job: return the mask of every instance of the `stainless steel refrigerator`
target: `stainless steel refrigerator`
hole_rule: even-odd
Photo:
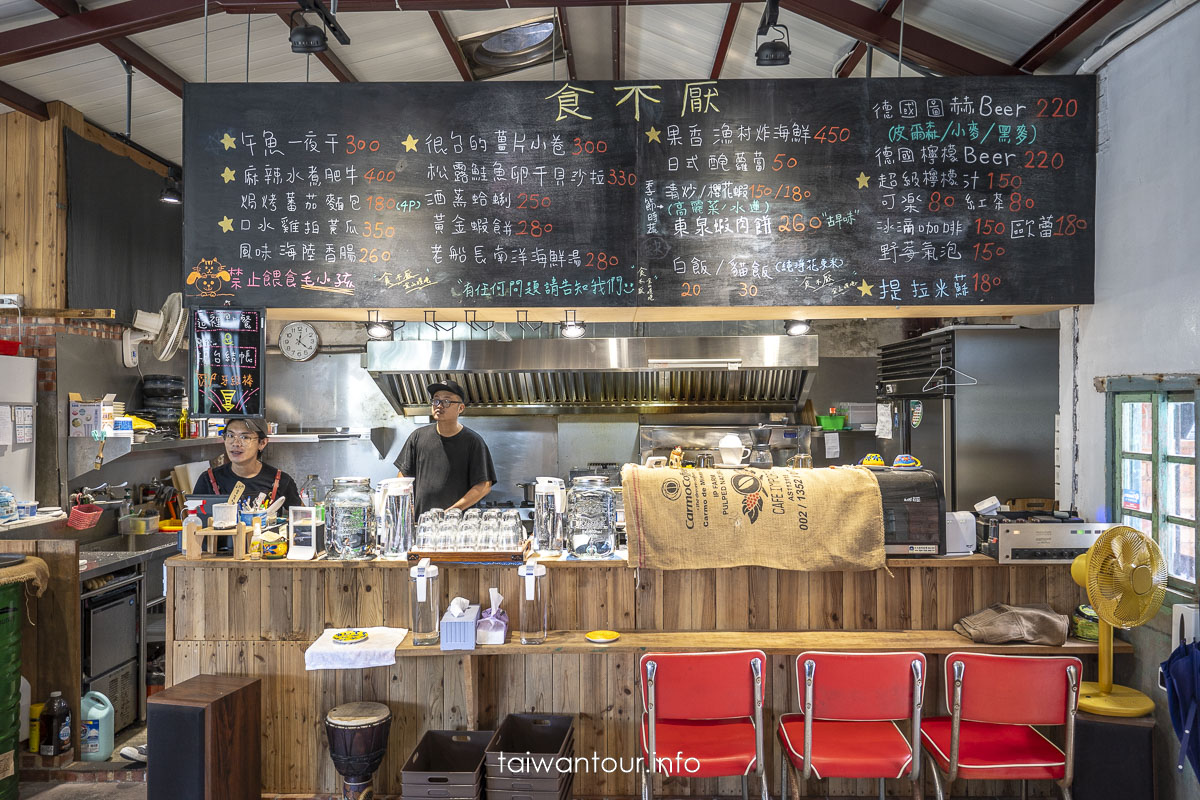
[[[880,451],[889,465],[903,452],[917,457],[924,467],[942,475],[948,510],[972,510],[975,503],[995,494],[1002,501],[1015,497],[1054,497],[1054,421],[1058,408],[1058,330],[1028,329],[1015,326],[970,325],[948,327],[905,341],[881,347],[877,373],[877,401],[889,407],[891,438],[879,438]]]

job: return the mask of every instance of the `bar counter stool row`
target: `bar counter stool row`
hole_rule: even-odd
[[[1074,732],[1081,664],[1077,657],[1044,657],[955,652],[945,657],[945,702],[950,715],[922,719],[927,659],[918,652],[873,653],[803,652],[796,659],[797,687],[803,710],[781,716],[777,732],[784,755],[783,787],[798,800],[800,778],[877,778],[882,799],[884,778],[909,778],[914,798],[921,798],[920,754],[923,748],[938,800],[943,800],[954,780],[1021,780],[1023,798],[1027,780],[1053,780],[1066,800],[1070,800],[1074,754]],[[643,757],[642,800],[652,800],[653,774],[694,778],[741,776],[743,800],[747,799],[749,776],[758,778],[762,800],[769,800],[764,764],[763,716],[765,655],[761,650],[692,653],[647,653],[641,657],[639,671],[643,708],[639,737]],[[1064,750],[1052,743],[1033,726],[1065,727]],[[896,722],[907,720],[907,736]]]

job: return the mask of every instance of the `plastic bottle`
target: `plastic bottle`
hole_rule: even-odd
[[[28,725],[29,731],[28,746],[29,752],[37,754],[40,748],[40,716],[44,707],[44,703],[31,703],[28,714]]]
[[[113,752],[115,710],[108,698],[100,692],[90,691],[81,698],[80,758],[84,761],[107,761]]]
[[[43,756],[56,756],[70,749],[72,717],[70,709],[60,691],[54,691],[44,706],[39,718],[39,753]]]
[[[303,504],[310,507],[315,506],[320,490],[320,483],[319,476],[315,474],[309,474],[306,479],[299,489],[299,495]]]
[[[262,538],[261,517],[255,516],[253,520],[253,526],[249,546],[249,556],[251,560],[260,560],[262,553]]]

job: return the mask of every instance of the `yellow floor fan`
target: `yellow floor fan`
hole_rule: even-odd
[[[1088,600],[1099,618],[1099,681],[1082,681],[1078,704],[1081,711],[1107,716],[1132,717],[1147,715],[1153,711],[1154,703],[1148,696],[1132,688],[1113,684],[1113,627],[1129,629],[1145,623],[1156,614],[1163,602],[1167,581],[1167,570],[1160,550],[1151,538],[1131,527],[1116,526],[1104,532],[1088,551],[1075,559],[1071,567],[1072,580],[1086,589]]]

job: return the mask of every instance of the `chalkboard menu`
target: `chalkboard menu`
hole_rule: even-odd
[[[189,414],[194,417],[261,418],[264,412],[265,339],[263,310],[194,308],[191,312],[192,334],[189,361]]]
[[[927,79],[590,82],[470,84],[189,84],[185,91],[185,295],[190,305],[395,308],[766,306],[1066,305],[1093,301],[1096,83],[1093,76]]]

